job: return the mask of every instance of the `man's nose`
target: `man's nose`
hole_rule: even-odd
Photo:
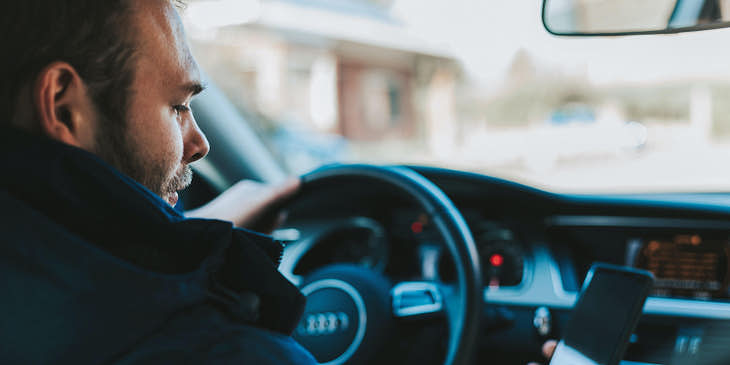
[[[184,132],[184,149],[183,160],[187,163],[191,163],[204,157],[208,154],[210,147],[209,142],[193,117],[191,116]]]

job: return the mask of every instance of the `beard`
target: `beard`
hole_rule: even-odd
[[[121,172],[139,183],[172,205],[176,204],[177,198],[176,192],[185,188],[192,182],[193,173],[189,165],[181,165],[175,168],[179,161],[169,156],[162,156],[157,160],[144,156],[139,152],[144,149],[138,148],[125,129],[126,123],[120,123],[103,118],[100,122],[96,137],[97,144],[95,153],[105,161]]]

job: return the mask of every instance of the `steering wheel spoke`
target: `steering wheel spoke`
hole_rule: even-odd
[[[399,282],[391,290],[392,309],[394,317],[399,318],[411,318],[430,317],[444,312],[444,301],[442,293],[438,285],[434,282],[420,281]]]

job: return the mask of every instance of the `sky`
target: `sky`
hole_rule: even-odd
[[[393,6],[393,13],[426,41],[438,44],[450,50],[472,76],[486,83],[498,83],[504,76],[516,52],[520,49],[527,50],[539,66],[571,72],[585,72],[591,81],[597,84],[628,83],[651,83],[682,78],[705,78],[730,81],[730,29],[725,29],[670,35],[619,37],[555,37],[546,32],[541,23],[541,0],[396,0]]]

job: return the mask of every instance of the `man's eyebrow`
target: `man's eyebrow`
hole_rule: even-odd
[[[200,82],[192,82],[183,86],[183,89],[188,93],[194,96],[201,93],[201,92],[205,90],[206,86],[206,85]]]

